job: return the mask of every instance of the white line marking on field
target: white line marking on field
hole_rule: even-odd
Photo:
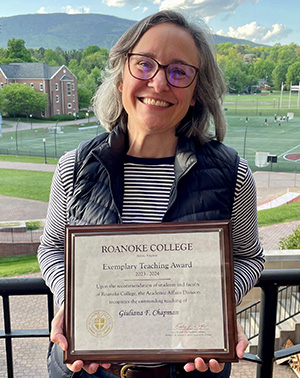
[[[279,158],[296,149],[300,146],[300,144],[298,144],[298,145],[291,149],[285,152],[278,156],[278,158]]]

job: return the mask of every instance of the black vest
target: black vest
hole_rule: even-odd
[[[231,216],[239,158],[235,150],[216,141],[212,141],[201,146],[197,146],[192,139],[179,137],[175,160],[175,181],[172,187],[168,209],[162,222],[174,222],[212,220],[228,220]],[[84,142],[77,148],[74,172],[74,180],[73,195],[69,209],[69,223],[75,225],[98,224],[111,224],[122,223],[122,211],[124,176],[123,166],[125,155],[128,149],[127,135],[120,127],[116,127],[111,133],[102,134],[90,141]]]

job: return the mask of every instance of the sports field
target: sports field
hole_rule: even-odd
[[[81,141],[91,139],[105,130],[100,126],[92,126],[64,125],[60,123],[55,132],[55,127],[49,127],[45,124],[45,128],[37,128],[29,129],[20,131],[4,132],[2,134],[2,138],[0,138],[0,154],[18,155],[27,156],[34,156],[59,157],[63,155],[67,151],[76,148]]]
[[[262,170],[269,170],[281,172],[295,172],[300,173],[300,110],[298,93],[292,93],[292,97],[286,92],[282,98],[279,93],[273,94],[231,96],[226,97],[224,105],[228,126],[225,143],[236,149],[241,157],[245,157],[253,171]],[[104,130],[101,126],[88,126],[66,125],[59,123],[56,134],[53,129],[48,127],[36,129],[35,128],[16,132],[3,132],[0,142],[0,154],[51,157],[61,157],[66,151],[76,148],[81,141],[93,138]],[[271,162],[266,167],[256,166],[257,153],[263,153],[277,156],[277,162]]]
[[[225,143],[236,149],[241,157],[245,157],[253,171],[262,170],[270,170],[280,172],[296,172],[300,173],[300,117],[296,117],[290,121],[278,120],[274,121],[274,117],[248,116],[248,122],[245,116],[227,116],[228,127],[226,136]],[[277,158],[277,162],[270,162],[266,167],[256,166],[256,161],[257,155],[263,155],[262,152],[268,153],[265,155],[275,155]],[[264,159],[260,159],[259,163],[261,164]]]

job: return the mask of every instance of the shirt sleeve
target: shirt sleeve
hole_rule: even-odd
[[[73,174],[75,158],[75,149],[61,157],[55,171],[52,182],[46,221],[43,233],[40,240],[40,244],[37,253],[38,260],[43,277],[46,283],[54,294],[56,304],[61,305],[64,300],[64,263],[65,227],[68,222],[68,200],[72,193],[73,181]]]
[[[257,204],[256,187],[253,175],[247,163],[244,159],[240,159],[237,176],[232,214],[232,218],[234,275],[235,293],[236,305],[240,304],[243,298],[254,286],[258,280],[264,267],[264,258],[263,249],[260,242],[258,234],[257,213]]]

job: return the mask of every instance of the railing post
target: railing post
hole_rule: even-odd
[[[13,378],[13,362],[12,345],[12,341],[11,337],[7,337],[5,340],[6,352],[6,358],[7,370],[8,378]],[[11,334],[11,328],[10,313],[9,298],[6,294],[3,297],[3,305],[4,321],[4,325],[5,333],[7,334]]]
[[[262,285],[261,299],[260,320],[259,338],[258,351],[258,356],[262,363],[257,365],[257,378],[272,378],[273,373],[274,353],[275,342],[276,322],[277,306],[278,286],[275,284],[270,282],[265,285]]]

